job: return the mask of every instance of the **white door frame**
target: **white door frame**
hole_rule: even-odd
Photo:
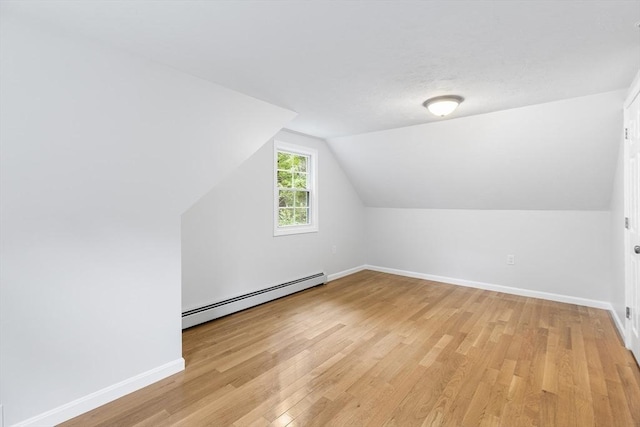
[[[630,236],[625,228],[624,235],[624,259],[625,281],[625,307],[631,307],[631,298],[632,278],[630,272],[630,267],[628,264],[628,255],[627,253],[630,249]],[[629,171],[627,166],[628,150],[628,140],[623,136],[623,150],[624,204],[624,215],[627,219],[630,215],[629,178]],[[633,102],[640,94],[640,70],[636,75],[623,105],[624,109],[624,127],[627,128],[627,111]],[[630,348],[631,344],[631,320],[625,316],[624,320],[625,330],[625,335],[624,339],[626,348]]]

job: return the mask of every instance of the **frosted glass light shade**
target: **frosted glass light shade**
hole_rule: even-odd
[[[461,97],[451,95],[453,96],[444,96],[432,98],[424,102],[424,106],[433,114],[437,116],[443,117],[448,115],[452,113],[464,99]]]

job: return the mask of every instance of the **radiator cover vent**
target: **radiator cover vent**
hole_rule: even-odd
[[[239,311],[270,301],[316,286],[326,283],[327,276],[323,273],[318,273],[313,275],[287,282],[260,290],[207,305],[186,311],[182,313],[182,328],[184,329]]]

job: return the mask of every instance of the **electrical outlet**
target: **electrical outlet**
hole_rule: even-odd
[[[509,254],[511,255],[507,255],[507,265],[514,265],[515,263],[515,255]]]
[[[337,252],[337,246],[335,245],[334,244],[331,248],[331,252],[332,254],[336,254]]]

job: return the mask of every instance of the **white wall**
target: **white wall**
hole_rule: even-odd
[[[621,120],[624,91],[615,91],[514,109],[420,125],[331,139],[328,142],[356,188],[366,206],[405,208],[535,210],[608,210]]]
[[[367,263],[372,265],[446,277],[602,301],[610,301],[610,212],[548,211],[433,210],[409,209],[365,208]],[[515,266],[506,265],[507,254],[515,255]]]
[[[318,149],[319,209],[319,232],[273,237],[273,142],[266,144],[227,178],[213,189],[182,216],[183,311],[319,272],[332,274],[363,265],[363,206],[358,196],[323,140],[283,131],[275,137],[280,141]],[[331,247],[336,245],[337,253],[332,255]]]
[[[147,61],[87,41],[37,29],[3,13],[1,27],[1,208],[2,293],[1,310],[1,400],[7,425],[33,417],[137,375],[181,359],[180,214],[293,118],[293,113]],[[68,415],[74,408],[57,414]]]

